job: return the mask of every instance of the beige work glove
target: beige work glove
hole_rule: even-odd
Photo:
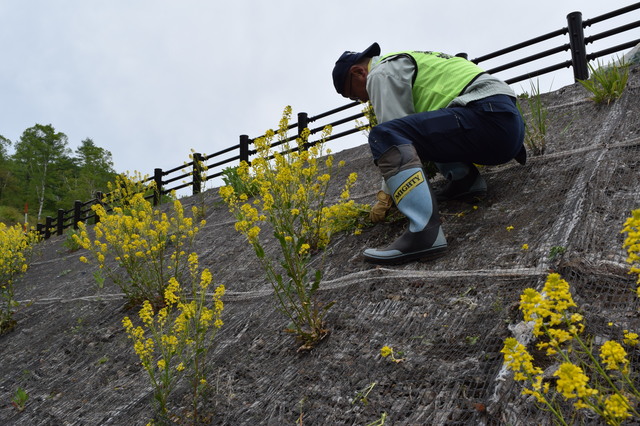
[[[388,211],[393,205],[393,201],[391,195],[384,192],[385,191],[380,190],[376,195],[377,202],[373,206],[371,210],[369,215],[371,222],[376,223],[380,222],[384,220]]]

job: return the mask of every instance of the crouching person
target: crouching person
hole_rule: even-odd
[[[454,199],[476,200],[486,196],[487,184],[474,164],[497,165],[515,159],[524,165],[526,154],[523,144],[524,136],[524,123],[516,105],[515,93],[506,83],[486,73],[476,65],[461,57],[428,51],[408,51],[381,55],[379,44],[375,43],[362,52],[343,52],[333,68],[333,84],[338,93],[347,98],[363,102],[370,101],[379,124],[370,130],[368,142],[374,159],[383,176],[383,184],[372,211],[372,221],[382,220],[393,202],[409,221],[408,229],[387,248],[364,250],[365,261],[383,264],[395,264],[437,256],[446,251],[447,244],[438,213],[437,202]],[[433,195],[421,163],[431,160],[446,179],[447,184]]]

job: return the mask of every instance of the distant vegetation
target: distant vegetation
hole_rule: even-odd
[[[95,191],[106,191],[108,182],[113,181],[116,175],[113,166],[111,153],[95,144],[91,138],[85,138],[73,153],[68,146],[68,138],[64,133],[56,131],[51,124],[45,125],[37,124],[25,130],[18,141],[13,142],[0,135],[0,221],[10,225],[24,221],[24,207],[28,203],[29,213],[29,220],[31,224],[48,216],[55,216],[58,209],[70,210],[75,200],[86,201],[94,197]]]

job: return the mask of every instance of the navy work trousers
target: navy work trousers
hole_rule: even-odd
[[[514,158],[521,149],[524,138],[524,123],[516,105],[516,99],[505,95],[496,95],[472,102],[463,107],[454,107],[412,114],[405,117],[381,123],[371,129],[368,139],[375,163],[392,145],[413,144],[421,160],[442,163],[462,162],[489,165],[503,164]]]

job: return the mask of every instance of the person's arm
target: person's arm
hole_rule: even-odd
[[[385,59],[382,63],[374,65],[371,69],[368,75],[366,88],[376,116],[378,123],[380,123],[402,117],[414,113],[414,108],[412,90],[412,83],[415,70],[414,62],[409,58],[405,56],[400,56]]]
[[[397,56],[386,60],[372,67],[367,78],[367,92],[375,113],[377,122],[380,123],[409,115],[415,112],[413,103],[412,86],[415,65],[410,58],[403,56]],[[393,201],[386,183],[382,178],[381,187],[376,196],[376,202],[372,207],[370,214],[370,220],[374,223],[383,221],[392,205]]]

